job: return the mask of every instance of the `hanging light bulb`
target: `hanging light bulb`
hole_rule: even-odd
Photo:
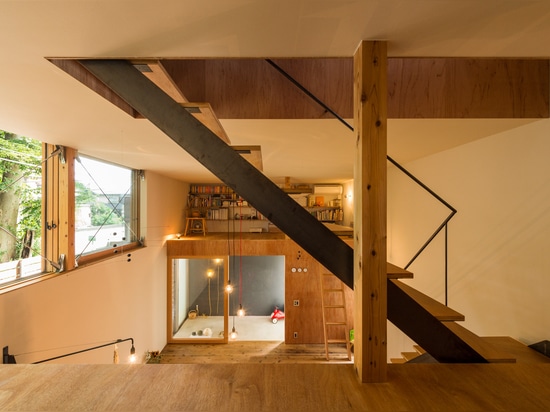
[[[242,303],[241,305],[240,303],[239,308],[237,312],[237,315],[240,317],[244,317],[245,315],[245,311],[242,306]]]
[[[229,280],[225,288],[225,291],[228,293],[232,293],[233,291],[233,287],[230,280]]]
[[[135,348],[132,341],[132,345],[130,351],[130,355],[129,359],[130,363],[135,363],[136,361]]]
[[[233,325],[232,330],[230,335],[230,339],[232,340],[236,340],[238,336],[238,332],[237,334],[235,327]]]
[[[207,272],[207,276],[208,278],[212,278],[214,275],[214,271],[212,269],[208,269]]]

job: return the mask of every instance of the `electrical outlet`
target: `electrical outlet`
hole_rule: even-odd
[[[298,338],[298,332],[294,332],[293,336],[294,336],[295,339]]]
[[[298,307],[300,303],[299,300],[294,300],[293,302],[293,306]]]

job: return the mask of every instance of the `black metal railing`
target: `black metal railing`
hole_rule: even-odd
[[[446,306],[448,303],[448,223],[457,212],[458,211],[405,168],[389,156],[387,156],[387,160],[400,170],[403,173],[417,184],[439,202],[449,209],[450,213],[430,236],[405,266],[404,269],[408,269],[410,266],[422,253],[431,243],[443,229],[445,229],[444,248],[444,282],[445,304]]]
[[[135,358],[134,338],[125,338],[123,339],[119,339],[106,343],[64,354],[34,362],[32,364],[37,364],[71,356],[90,351],[102,348],[109,346],[116,345],[123,342],[131,341],[130,356]],[[9,347],[5,346],[3,349],[3,364],[16,364],[16,360],[14,355],[9,354]],[[133,364],[134,359],[130,360]]]

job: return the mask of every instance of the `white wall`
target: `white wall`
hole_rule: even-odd
[[[463,325],[480,336],[510,336],[527,344],[550,338],[550,305],[548,298],[550,287],[550,164],[550,120],[542,120],[404,165],[414,174],[457,209],[458,213],[449,224],[449,306],[465,315],[466,320]],[[390,169],[388,191],[388,260],[403,266],[449,212],[431,201],[410,183],[397,175],[395,169]],[[439,236],[436,242],[409,269],[415,273],[415,279],[408,283],[442,302],[444,298],[443,236]],[[410,342],[399,336],[390,327],[388,356],[397,356],[400,350],[410,351]]]
[[[2,347],[9,345],[10,354],[16,355],[17,363],[29,363],[122,338],[132,337],[135,341],[136,353],[142,362],[146,350],[161,350],[166,342],[166,275],[167,265],[165,240],[184,229],[183,215],[188,185],[151,173],[146,173],[142,201],[142,216],[146,247],[94,264],[61,274],[53,279],[0,295],[0,343]],[[113,348],[109,347],[54,361],[66,363],[112,363]],[[130,342],[119,344],[120,363],[125,363],[129,354]]]

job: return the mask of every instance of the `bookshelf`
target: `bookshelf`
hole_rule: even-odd
[[[266,232],[271,230],[270,222],[244,199],[227,186],[220,184],[191,184],[187,204],[187,217],[199,217],[207,219],[208,232],[242,231],[247,232]],[[283,187],[282,189],[297,202],[320,221],[334,223],[341,223],[343,219],[343,211],[341,205],[342,185],[304,185],[297,187]]]

